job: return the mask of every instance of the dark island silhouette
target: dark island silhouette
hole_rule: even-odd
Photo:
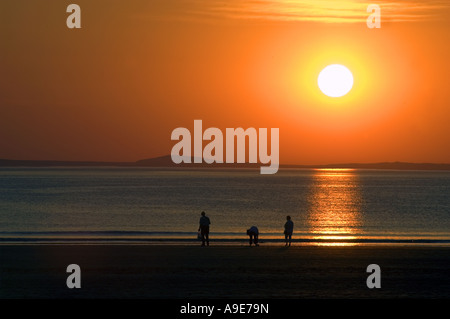
[[[133,162],[113,162],[91,161],[64,161],[42,160],[24,160],[0,159],[0,167],[142,167],[165,168],[219,168],[238,168],[259,169],[261,163],[256,163],[252,164],[248,163],[211,163],[213,164],[199,163],[184,163],[176,164],[172,162],[170,154],[163,156],[140,160]],[[363,169],[376,169],[399,170],[450,170],[450,164],[446,163],[419,163],[397,162],[382,162],[378,163],[347,163],[316,165],[289,165],[291,164],[280,165],[280,169],[300,168],[309,169],[315,168],[322,169],[344,168]]]

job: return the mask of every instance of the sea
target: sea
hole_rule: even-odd
[[[95,167],[54,167],[50,168],[0,168],[0,244],[56,244],[177,244],[200,245],[197,235],[200,215],[203,210],[211,220],[210,245],[249,245],[246,230],[252,226],[258,226],[260,245],[280,245],[284,243],[283,229],[288,215],[294,223],[293,245],[375,245],[379,244],[404,245],[450,245],[450,171],[361,170],[357,169],[281,169],[274,175],[261,175],[257,169],[178,169]]]

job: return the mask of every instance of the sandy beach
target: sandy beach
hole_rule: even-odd
[[[167,299],[190,298],[194,299],[213,298],[282,298],[309,298],[450,298],[450,247],[376,246],[335,247],[295,246],[288,248],[276,246],[265,247],[227,246],[212,246],[208,247],[163,245],[1,245],[0,250],[1,262],[0,267],[1,279],[0,298],[124,298]],[[381,268],[381,289],[369,289],[366,285],[367,274],[366,269],[369,264],[378,264]],[[66,284],[68,264],[78,264],[81,268],[81,289],[67,289]]]

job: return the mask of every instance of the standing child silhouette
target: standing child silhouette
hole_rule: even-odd
[[[209,230],[210,220],[206,215],[204,211],[202,211],[199,223],[199,229],[197,229],[201,232],[202,246],[205,246],[205,241],[208,247],[209,245]]]
[[[286,218],[287,220],[284,226],[285,244],[285,246],[291,246],[291,241],[293,232],[294,224],[292,221],[290,216],[287,216]]]

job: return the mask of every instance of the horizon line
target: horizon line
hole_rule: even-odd
[[[178,167],[183,168],[204,166],[202,167],[220,168],[220,166],[225,166],[228,168],[234,166],[238,168],[246,167],[250,168],[253,166],[259,165],[262,163],[225,163],[213,163],[209,164],[203,161],[200,163],[184,163],[176,164],[169,160],[165,162],[160,161],[171,158],[169,154],[160,156],[132,161],[112,161],[90,160],[36,160],[14,159],[0,158],[0,167],[17,166],[31,166],[35,165],[44,166],[114,166],[143,167],[147,166],[158,167],[169,167],[174,168]],[[392,161],[382,161],[380,162],[347,162],[320,164],[305,164],[279,163],[279,168],[351,168],[357,166],[353,168],[360,168],[363,166],[397,166],[395,167],[404,166],[445,166],[445,170],[450,169],[450,163],[440,162],[414,162]]]

